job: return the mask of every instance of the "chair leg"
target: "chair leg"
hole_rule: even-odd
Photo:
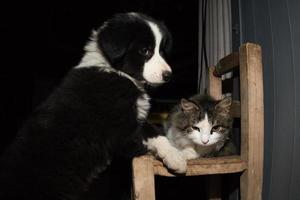
[[[133,164],[132,162],[133,168],[133,194],[134,192],[133,199],[136,200],[155,200],[155,186],[153,166],[153,158],[147,155],[145,156],[138,157],[133,159]]]
[[[211,175],[207,177],[207,185],[206,189],[207,193],[207,199],[210,200],[221,200],[222,198],[221,199],[222,194],[221,189],[222,182],[221,177],[222,179],[221,175]]]
[[[253,199],[257,200],[261,200],[262,198],[261,193],[262,183],[258,181],[257,182],[257,177],[253,176],[256,173],[252,173],[252,176],[250,172],[251,171],[255,171],[252,169],[246,169],[242,174],[240,178],[240,190],[241,200],[253,200]]]
[[[250,190],[251,190],[250,188],[251,186],[249,182],[250,179],[248,170],[247,170],[243,172],[240,178],[240,192],[241,200],[250,200]]]
[[[264,134],[264,122],[263,89],[262,60],[261,47],[255,44],[247,43],[241,46],[239,51],[240,57],[240,80],[241,102],[241,113],[246,113],[241,116],[241,158],[248,162],[247,170],[245,170],[241,176],[240,184],[241,192],[241,200],[261,200],[262,185],[263,179],[263,156]]]

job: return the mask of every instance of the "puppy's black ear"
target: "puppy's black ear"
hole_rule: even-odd
[[[163,48],[163,52],[167,55],[170,55],[173,43],[172,39],[172,35],[171,34],[167,28],[164,23],[161,22],[159,25],[160,25],[160,28],[163,33],[164,37],[163,37],[161,45],[162,45],[161,48]]]
[[[105,57],[106,57],[111,64],[115,64],[121,61],[126,52],[127,49],[129,45],[132,40],[132,35],[128,33],[128,28],[124,20],[125,19],[114,18],[113,19],[106,22],[98,31],[97,37],[98,39],[97,43]]]
[[[171,34],[167,28],[165,26],[165,31],[166,35],[165,38],[166,36],[165,43],[165,49],[167,55],[168,53],[168,56],[171,52],[173,44],[173,39]]]

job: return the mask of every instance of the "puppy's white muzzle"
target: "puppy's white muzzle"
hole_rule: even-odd
[[[172,71],[170,67],[163,58],[159,55],[157,55],[155,54],[149,61],[145,63],[143,72],[143,76],[146,81],[151,84],[162,84],[169,81],[171,79]]]

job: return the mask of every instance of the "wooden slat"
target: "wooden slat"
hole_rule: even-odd
[[[223,99],[222,98],[222,81],[220,77],[217,77],[213,74],[215,70],[215,68],[214,66],[209,68],[208,77],[208,94],[217,100]],[[221,200],[221,185],[222,183],[220,175],[215,175],[213,176],[209,176],[207,179],[206,191],[208,200]]]
[[[155,200],[155,186],[153,166],[153,159],[150,155],[146,155],[144,156],[136,157],[134,158],[132,163],[133,169],[133,188],[134,192],[133,197],[134,200]]]
[[[246,162],[242,161],[240,157],[241,156],[230,156],[226,157],[203,158],[202,158],[191,160],[188,161],[187,173],[184,175],[187,176],[201,175],[218,174],[231,173],[240,172],[246,169]],[[153,163],[154,170],[154,174],[164,176],[168,176],[172,177],[177,175],[170,172],[163,164],[163,163],[157,160],[154,160]]]
[[[242,159],[248,161],[248,169],[242,174],[240,188],[241,186],[241,199],[246,200],[261,200],[263,171],[263,145],[264,141],[263,134],[264,129],[263,106],[263,88],[262,65],[261,49],[259,45],[247,43],[240,47],[240,76],[241,110],[241,155]]]
[[[239,66],[239,54],[238,52],[234,52],[230,54],[221,59],[217,64],[214,73],[215,76],[220,76],[226,73]]]
[[[221,78],[214,76],[213,73],[215,71],[215,67],[213,66],[211,67],[209,67],[208,84],[208,94],[217,100],[223,99],[222,98],[222,82]]]
[[[215,69],[215,67],[211,66],[213,67],[209,67],[208,82],[208,94],[217,100],[221,100],[222,98],[222,82],[221,78],[214,76],[213,73]],[[238,101],[233,101],[231,111],[231,115],[235,118],[240,118],[240,102]]]

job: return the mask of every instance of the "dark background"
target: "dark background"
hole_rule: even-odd
[[[96,28],[115,13],[134,11],[142,12],[163,21],[170,30],[173,36],[173,50],[168,61],[173,70],[173,78],[171,82],[158,89],[152,90],[153,102],[153,110],[168,109],[167,103],[173,103],[182,97],[187,97],[197,92],[198,56],[198,42],[199,4],[198,0],[187,1],[171,0],[150,0],[146,1],[136,0],[127,1],[117,0],[110,0],[105,2],[101,1],[97,3],[86,2],[76,3],[74,1],[70,4],[65,5],[57,3],[38,3],[30,4],[13,3],[0,6],[0,47],[2,51],[0,78],[0,114],[1,120],[0,153],[12,140],[28,116],[37,105],[43,101],[60,82],[69,69],[77,65],[83,54],[83,48],[89,37],[92,29]],[[201,187],[201,177],[195,177],[190,179],[183,178],[179,180],[161,178],[156,181],[158,199],[182,199],[186,197],[195,195],[199,197],[205,194],[197,195],[198,191]],[[191,193],[192,186],[196,189]],[[193,184],[195,180],[199,184]]]
[[[154,0],[144,1],[134,0],[130,1],[110,0],[105,2],[101,1],[97,3],[85,2],[63,5],[58,3],[36,3],[31,5],[27,3],[23,5],[19,3],[8,5],[1,5],[0,30],[1,34],[0,43],[2,52],[0,77],[1,81],[0,87],[1,95],[0,113],[2,127],[0,145],[0,151],[10,142],[23,122],[34,108],[45,99],[66,73],[71,68],[78,64],[83,54],[83,48],[89,37],[92,29],[96,28],[114,14],[120,12],[137,11],[145,13],[157,19],[164,21],[173,35],[173,50],[168,61],[174,72],[174,76],[171,82],[158,89],[152,91],[154,98],[154,108],[159,108],[159,102],[171,102],[183,96],[187,97],[197,92],[198,52],[198,22],[199,2],[196,0],[184,2],[177,0],[166,0],[162,1]]]

